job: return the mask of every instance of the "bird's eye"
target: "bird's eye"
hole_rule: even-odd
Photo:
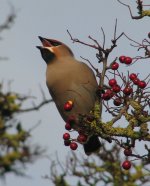
[[[56,40],[48,40],[51,44],[53,46],[57,46],[62,45],[62,43]]]

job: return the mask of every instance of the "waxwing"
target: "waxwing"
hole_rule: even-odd
[[[46,83],[51,96],[54,101],[59,112],[64,121],[67,122],[69,118],[74,118],[75,122],[73,128],[79,132],[82,124],[79,125],[78,122],[79,115],[88,115],[93,108],[96,100],[97,99],[96,92],[98,85],[94,74],[92,70],[89,66],[84,63],[79,61],[74,58],[74,54],[68,46],[61,42],[53,39],[49,39],[43,38],[39,36],[43,46],[37,46],[41,53],[42,57],[47,64],[46,75]],[[89,155],[93,152],[97,152],[100,148],[101,144],[97,136],[93,134],[89,136],[89,137],[86,143],[83,144],[85,153]],[[70,100],[73,102],[73,108],[69,111],[64,110],[64,104]]]

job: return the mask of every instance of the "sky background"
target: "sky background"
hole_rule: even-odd
[[[2,39],[0,43],[0,56],[6,56],[10,59],[6,61],[0,61],[0,79],[5,82],[5,89],[7,89],[7,82],[12,79],[13,81],[11,86],[13,90],[22,94],[30,94],[36,97],[34,101],[38,104],[42,99],[41,93],[39,87],[40,84],[47,98],[50,98],[45,82],[45,75],[46,65],[42,59],[40,54],[35,45],[41,45],[38,36],[57,39],[69,45],[78,60],[82,56],[91,60],[96,67],[97,65],[97,61],[95,57],[95,50],[79,44],[73,44],[66,30],[69,29],[69,30],[73,36],[83,41],[91,42],[88,38],[89,34],[100,42],[102,41],[101,26],[104,30],[106,35],[106,43],[108,47],[110,46],[111,42],[110,42],[113,37],[115,20],[117,17],[118,21],[117,34],[124,32],[132,38],[139,42],[146,37],[150,27],[149,21],[148,17],[137,21],[131,19],[127,8],[118,3],[117,0],[74,0],[26,0],[22,1],[18,0],[11,0],[10,2],[14,5],[16,12],[16,16],[15,23],[10,30],[4,31],[1,35]],[[48,157],[43,158],[28,166],[27,174],[31,176],[31,179],[20,178],[10,174],[6,180],[6,186],[14,186],[18,185],[23,186],[42,186],[52,186],[49,180],[42,179],[42,176],[49,174],[50,168],[50,162],[49,157],[55,157],[55,152],[57,151],[61,160],[63,161],[70,150],[63,146],[62,134],[64,133],[64,123],[57,111],[54,104],[52,103],[42,108],[39,112],[23,114],[19,117],[22,121],[26,129],[28,129],[35,125],[41,119],[41,125],[32,132],[33,136],[33,143],[37,143],[46,148]],[[118,42],[118,46],[114,51],[109,58],[110,62],[117,56],[124,54],[132,57],[136,55],[136,51],[135,48],[128,46],[130,42],[123,38]],[[149,74],[149,65],[145,60],[130,67],[130,71],[135,72],[141,72],[140,77]],[[4,0],[0,0],[0,22],[2,25],[10,11],[9,1]],[[137,14],[136,5],[133,1],[126,0],[125,2],[132,4],[133,14]],[[79,154],[83,154],[83,150],[80,146],[76,153]],[[129,68],[124,67],[123,71],[126,73]],[[31,102],[29,101],[25,106],[30,106]],[[0,182],[0,186],[4,184],[3,182]],[[148,0],[143,1],[148,4]]]

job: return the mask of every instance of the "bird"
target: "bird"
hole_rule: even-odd
[[[79,132],[82,125],[82,122],[79,126],[79,115],[88,115],[93,108],[97,99],[96,91],[98,87],[98,84],[95,75],[93,71],[86,63],[79,61],[75,58],[73,53],[71,49],[64,43],[54,39],[49,39],[39,36],[42,46],[36,46],[40,51],[41,55],[47,66],[46,71],[46,84],[50,94],[61,116],[66,123],[70,117],[74,117],[75,123],[73,126],[74,129]],[[87,141],[83,144],[85,155],[92,155],[90,154],[100,151],[101,143],[97,135],[93,134],[89,136]],[[64,104],[71,99],[73,106],[69,112],[64,109]]]

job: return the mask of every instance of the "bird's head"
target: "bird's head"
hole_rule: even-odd
[[[69,47],[63,43],[59,41],[52,39],[47,39],[40,36],[39,35],[39,39],[40,39],[43,46],[37,46],[37,47],[40,51],[43,59],[44,59],[47,64],[54,60],[54,59],[58,59],[62,57],[71,56],[73,57],[73,53]]]

